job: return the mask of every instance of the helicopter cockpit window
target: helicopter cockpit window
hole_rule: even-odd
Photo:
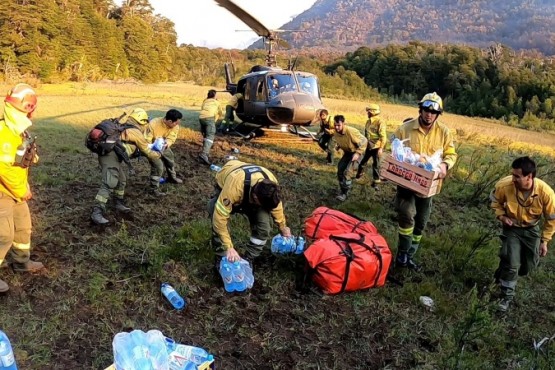
[[[278,94],[289,91],[297,91],[297,85],[295,80],[292,74],[276,74],[268,76],[267,82],[269,94],[271,98]]]
[[[266,92],[264,84],[264,80],[265,79],[261,78],[257,81],[256,98],[256,100],[259,101],[265,101],[266,99]]]
[[[314,76],[304,76],[300,74],[297,74],[297,79],[299,83],[301,90],[302,91],[315,96],[319,98],[318,83],[317,78]]]

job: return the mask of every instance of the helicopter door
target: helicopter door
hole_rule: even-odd
[[[263,74],[257,78],[256,83],[256,95],[254,101],[254,111],[257,116],[266,116],[267,94],[267,90],[265,82],[265,78]]]

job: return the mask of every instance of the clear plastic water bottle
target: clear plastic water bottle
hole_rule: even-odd
[[[395,138],[392,142],[391,146],[392,150],[392,154],[395,159],[402,162],[404,161],[404,155],[405,155],[403,142],[397,138]]]
[[[273,253],[282,254],[286,254],[296,252],[297,246],[296,238],[294,236],[288,237],[283,237],[280,233],[272,239],[271,249]]]
[[[188,369],[188,367],[183,367],[189,365],[185,362],[192,362],[194,365],[199,366],[208,361],[211,361],[215,358],[205,350],[201,348],[182,344],[177,344],[175,349],[170,355],[170,369]],[[177,363],[179,367],[172,367],[172,363]]]
[[[12,347],[10,342],[7,336],[4,332],[0,330],[0,369],[5,370],[17,370],[17,367]]]
[[[221,167],[217,165],[213,164],[210,165],[210,170],[214,171],[215,172],[219,172],[221,169]]]
[[[164,296],[165,296],[175,309],[180,310],[184,308],[185,306],[185,301],[170,284],[164,282],[161,286],[161,291]]]
[[[240,262],[244,270],[245,279],[246,289],[249,289],[253,287],[254,281],[254,276],[252,270],[252,268],[247,260],[241,259]]]
[[[244,265],[242,264],[238,261],[237,261],[233,263],[232,268],[233,275],[234,287],[236,291],[241,292],[245,291],[247,288],[246,284],[245,277]]]
[[[233,155],[226,155],[224,158],[224,159],[226,162],[232,160],[238,160],[238,157],[237,157]]]
[[[166,144],[166,140],[162,137],[158,137],[160,138],[155,139],[152,149],[155,151],[162,152]]]
[[[231,292],[235,291],[235,286],[233,278],[232,264],[228,261],[226,257],[222,258],[222,259],[220,263],[220,267],[219,271],[224,283],[224,288],[227,292]]]
[[[295,254],[302,254],[304,250],[305,246],[305,239],[301,236],[299,236],[297,240],[295,252]]]
[[[237,148],[233,148],[232,151],[234,154],[239,154],[240,152],[241,151]]]

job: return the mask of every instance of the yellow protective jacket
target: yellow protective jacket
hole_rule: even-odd
[[[220,120],[223,116],[223,111],[220,103],[217,99],[213,98],[208,98],[203,101],[199,117],[201,119],[212,118],[216,121]]]
[[[324,120],[319,119],[320,125],[320,129],[319,133],[324,133],[328,135],[333,136],[335,133],[334,124],[330,114],[327,118],[328,119]]]
[[[431,156],[440,148],[443,152],[443,160],[447,165],[448,169],[452,168],[456,162],[457,158],[457,154],[455,150],[454,141],[449,129],[438,121],[434,122],[432,127],[428,133],[423,130],[419,123],[419,117],[405,123],[398,128],[394,136],[401,140],[409,139],[404,143],[405,147],[409,146],[413,152],[423,155]]]
[[[28,168],[22,168],[14,164],[17,148],[23,143],[25,130],[33,124],[25,113],[14,108],[9,103],[5,103],[4,116],[0,121],[0,191],[16,200],[17,202],[21,202],[29,189],[28,180]]]
[[[543,214],[545,220],[541,238],[542,242],[549,242],[555,232],[555,194],[552,188],[542,180],[537,178],[534,179],[533,187],[527,199],[524,199],[523,193],[517,190],[512,180],[512,176],[507,176],[497,182],[490,196],[491,202],[491,207],[494,209],[496,217],[505,216],[511,219],[514,227],[530,227],[538,224]]]
[[[216,181],[219,188],[222,189],[216,202],[212,222],[213,229],[219,236],[225,249],[233,248],[233,244],[229,233],[228,226],[229,219],[232,211],[241,205],[243,201],[245,174],[241,167],[247,165],[251,165],[237,160],[232,160],[227,162],[216,176]],[[273,219],[280,229],[286,226],[286,221],[283,209],[283,203],[281,202],[270,212]],[[265,178],[259,171],[251,174],[251,188]],[[261,166],[252,165],[253,166],[259,167],[268,177],[268,179],[277,183],[275,176],[267,169]]]
[[[365,136],[368,140],[368,149],[374,149],[385,148],[387,140],[386,123],[378,116],[371,118],[367,120],[365,127]]]
[[[348,126],[344,126],[343,133],[335,132],[334,137],[337,146],[345,152],[356,153],[363,155],[367,147],[368,141],[362,134],[358,129]]]
[[[243,95],[240,93],[238,93],[234,95],[228,100],[227,105],[232,107],[233,109],[237,109],[238,105],[240,99],[243,99]]]
[[[150,123],[150,129],[147,130],[146,135],[147,141],[150,143],[154,142],[154,140],[161,137],[166,140],[167,148],[170,148],[177,139],[180,128],[179,125],[171,128],[167,126],[164,122],[164,118],[160,117],[153,119]]]
[[[140,128],[128,128],[121,132],[121,140],[124,147],[127,153],[130,158],[134,157],[138,155],[136,152],[138,151],[150,159],[157,159],[161,157],[160,153],[152,150],[148,147],[149,143]]]

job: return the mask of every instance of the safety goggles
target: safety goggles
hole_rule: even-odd
[[[421,106],[425,111],[436,113],[440,113],[441,112],[441,108],[439,103],[434,101],[427,100],[422,103]]]

